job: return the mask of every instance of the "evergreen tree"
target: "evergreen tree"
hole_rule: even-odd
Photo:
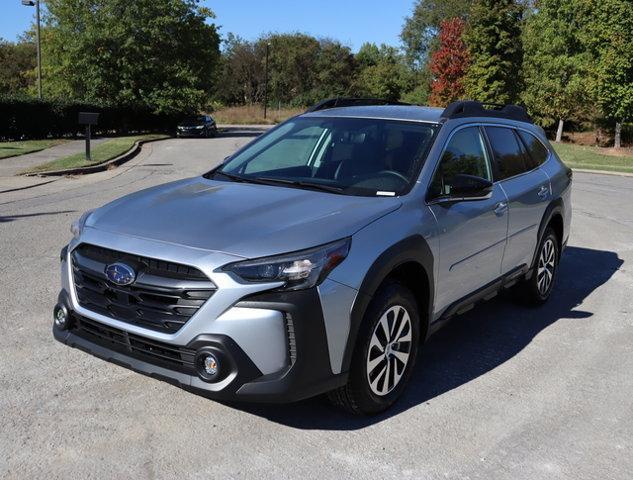
[[[521,85],[521,65],[522,61],[521,28],[523,5],[514,0],[476,0],[470,12],[469,23],[465,36],[469,51],[471,64],[465,79],[465,91],[467,97],[484,102],[504,104],[514,102],[518,99]]]

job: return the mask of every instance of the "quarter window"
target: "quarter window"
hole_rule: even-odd
[[[528,161],[530,168],[535,168],[544,163],[550,153],[545,146],[532,134],[522,131],[517,131],[517,132],[528,152]]]
[[[442,155],[438,168],[435,173],[430,188],[430,196],[434,198],[440,196],[451,194],[452,186],[452,179],[458,174],[465,174],[480,177],[492,182],[492,176],[490,164],[487,158],[486,151],[481,133],[478,127],[469,127],[456,132],[447,145]]]
[[[491,145],[499,177],[499,181],[525,172],[531,168],[526,165],[524,152],[513,129],[501,127],[485,127],[486,132]]]

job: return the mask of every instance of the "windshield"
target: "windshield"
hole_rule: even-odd
[[[376,119],[350,118],[297,117],[283,124],[264,135],[231,158],[221,167],[207,175],[218,180],[277,184],[302,188],[310,188],[351,195],[394,196],[406,192],[415,180],[437,130],[437,125],[432,124]]]
[[[203,123],[205,122],[205,117],[203,116],[194,116],[192,117],[187,117],[180,123],[184,124],[193,125]]]

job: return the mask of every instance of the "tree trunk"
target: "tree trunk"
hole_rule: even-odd
[[[616,122],[615,133],[615,138],[614,147],[617,149],[621,148],[621,140],[622,122]]]
[[[564,121],[563,119],[559,119],[558,125],[555,142],[560,143],[562,140],[563,129],[564,125]]]

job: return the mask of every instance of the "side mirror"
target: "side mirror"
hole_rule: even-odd
[[[493,183],[486,179],[476,176],[464,174],[455,174],[453,177],[445,178],[444,183],[441,187],[437,186],[437,191],[433,196],[430,201],[435,204],[444,203],[452,203],[461,201],[476,200],[489,198],[492,192]]]
[[[480,197],[487,196],[491,191],[494,184],[490,181],[480,177],[464,174],[456,174],[450,181],[450,188],[451,186],[450,195],[452,197],[461,197],[465,198]]]

